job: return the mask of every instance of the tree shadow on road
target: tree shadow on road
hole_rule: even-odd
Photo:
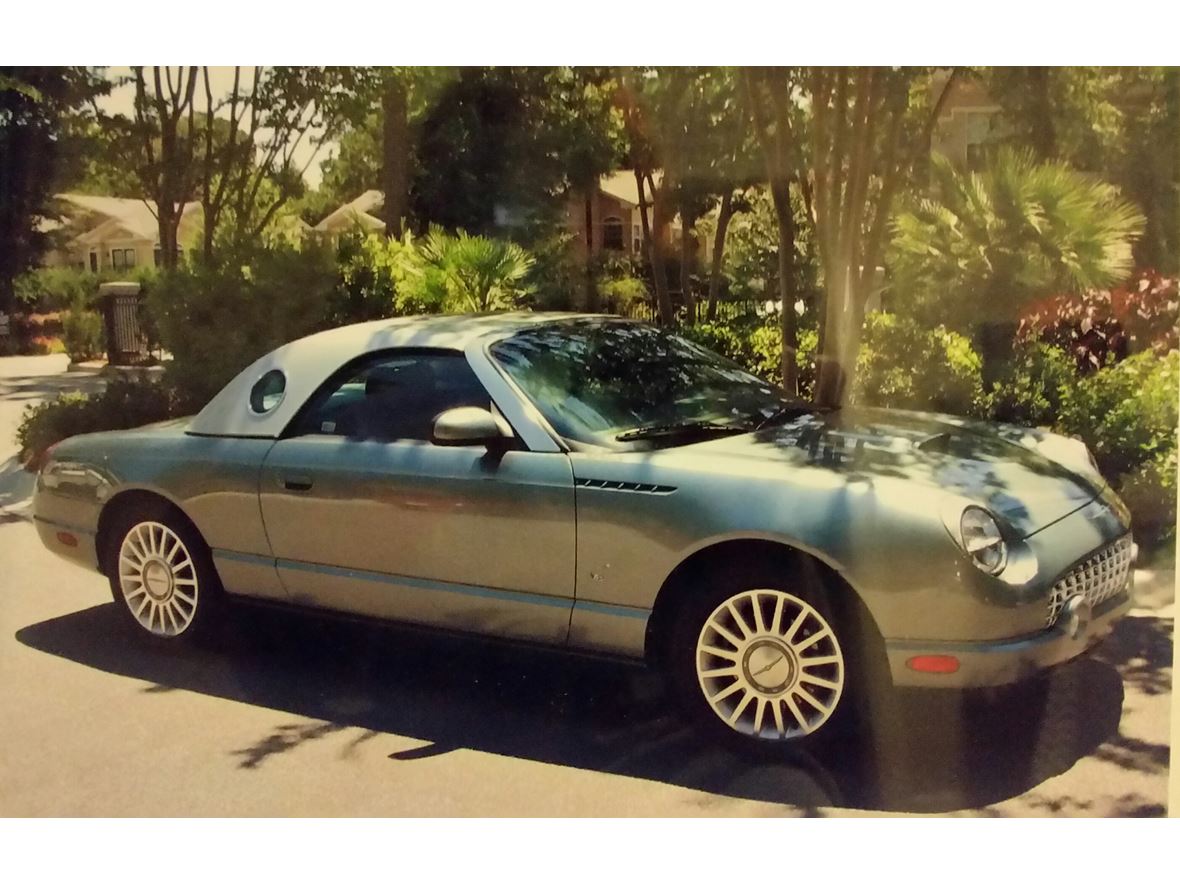
[[[389,733],[422,740],[425,746],[390,754],[391,766],[462,748],[673,784],[714,794],[793,805],[813,814],[828,806],[906,812],[944,812],[988,805],[1025,793],[1090,754],[1107,754],[1113,763],[1141,770],[1167,769],[1167,748],[1125,740],[1118,733],[1124,697],[1119,667],[1138,654],[1162,655],[1161,622],[1151,618],[1124,618],[1103,657],[1087,657],[1057,669],[1048,677],[987,701],[960,692],[899,692],[894,737],[881,738],[869,751],[852,753],[850,745],[835,745],[821,756],[796,754],[771,761],[746,759],[700,739],[671,715],[657,678],[636,667],[459,637],[247,607],[214,646],[177,652],[131,641],[112,603],[25,627],[16,636],[26,646],[94,668],[152,683],[144,694],[180,689],[238,701],[317,721],[306,723],[279,722],[250,745],[225,750],[244,773],[266,764],[270,758],[347,729],[360,729],[341,757],[342,765],[359,744]],[[1127,808],[1147,807],[1130,795]]]

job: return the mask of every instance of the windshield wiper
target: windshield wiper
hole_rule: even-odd
[[[755,428],[752,424],[736,423],[725,423],[713,421],[689,421],[683,422],[651,425],[637,428],[616,435],[615,440],[623,442],[686,434],[701,433],[707,434],[716,433],[736,434],[749,432]]]

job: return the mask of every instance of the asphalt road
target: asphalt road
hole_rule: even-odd
[[[836,749],[822,757],[753,762],[700,742],[667,711],[658,680],[635,668],[500,645],[247,608],[214,647],[179,653],[149,647],[121,629],[105,581],[43,551],[26,514],[31,478],[16,465],[10,440],[24,403],[96,380],[65,373],[63,357],[0,358],[0,815],[835,815],[906,812],[988,815],[1160,815],[1167,804],[1173,608],[1170,574],[1141,573],[1139,606],[1096,653],[1057,670],[1050,679],[986,702],[953,692],[913,693],[900,699],[901,733],[860,757]]]

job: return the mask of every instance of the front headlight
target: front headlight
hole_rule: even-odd
[[[972,506],[963,511],[960,521],[960,535],[963,548],[976,566],[986,573],[994,575],[1003,570],[1007,562],[1008,550],[998,524],[993,516],[984,508]]]

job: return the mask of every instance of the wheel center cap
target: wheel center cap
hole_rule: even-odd
[[[145,588],[152,597],[158,600],[166,599],[171,594],[172,584],[170,570],[162,562],[152,561],[145,566],[143,572]]]
[[[748,648],[743,658],[742,666],[746,679],[761,691],[772,694],[782,692],[794,681],[796,666],[793,652],[784,644],[771,639],[755,640]]]

